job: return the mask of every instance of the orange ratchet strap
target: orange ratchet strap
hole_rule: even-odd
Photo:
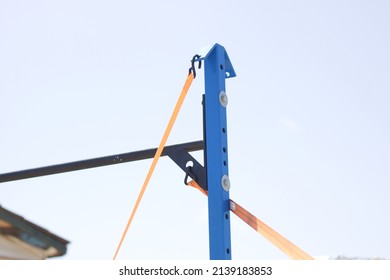
[[[135,204],[132,211],[118,245],[112,260],[115,260],[119,252],[136,212],[141,201],[147,186],[150,180],[159,159],[160,158],[166,143],[179,112],[190,87],[194,79],[194,75],[195,71],[191,72],[188,75],[180,95],[178,99],[167,126],[163,136],[157,150],[144,182]]]
[[[295,245],[263,222],[232,200],[230,198],[230,210],[239,217],[239,218],[250,226],[282,251],[292,259],[297,260],[313,260],[315,259]],[[198,184],[198,183],[192,180],[187,184],[202,192],[203,194],[208,195],[207,191],[203,190]]]

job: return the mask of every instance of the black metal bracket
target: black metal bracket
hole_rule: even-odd
[[[173,160],[186,174],[186,176],[190,177],[198,183],[203,189],[207,191],[207,187],[206,170],[190,153],[183,149],[174,149],[167,152],[167,156]],[[188,172],[190,166],[191,172]]]

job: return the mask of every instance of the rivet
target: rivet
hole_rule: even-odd
[[[224,190],[227,192],[230,190],[231,184],[230,186],[230,181],[229,177],[225,174],[226,175],[223,175],[221,180],[221,184]]]
[[[220,103],[223,107],[227,107],[228,103],[228,98],[225,92],[226,91],[220,91],[219,95],[219,99]]]

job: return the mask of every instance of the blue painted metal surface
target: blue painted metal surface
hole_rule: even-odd
[[[221,45],[215,44],[203,58],[205,73],[204,122],[205,130],[204,134],[205,146],[205,164],[207,175],[209,219],[210,260],[228,260],[232,258],[230,224],[229,188],[230,182],[226,179],[228,175],[228,154],[227,131],[226,106],[227,100],[225,94],[226,90],[225,85],[225,79],[237,76],[236,75],[229,58],[225,50]]]

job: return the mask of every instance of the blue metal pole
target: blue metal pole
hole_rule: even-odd
[[[221,45],[215,44],[204,58],[205,80],[204,113],[204,118],[205,164],[207,176],[209,219],[209,226],[210,260],[230,260],[232,257],[231,246],[229,193],[230,185],[228,167],[227,123],[226,114],[227,98],[225,86],[225,78],[235,77],[235,73],[226,51]]]

